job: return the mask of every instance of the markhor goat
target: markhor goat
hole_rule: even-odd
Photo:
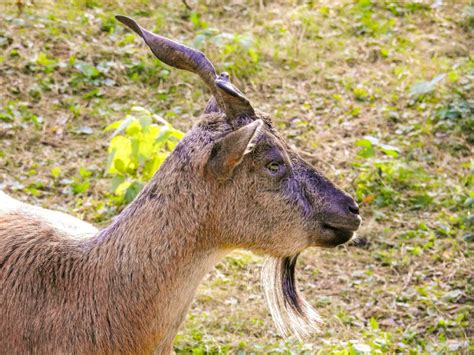
[[[141,36],[158,59],[171,66],[198,74],[211,91],[212,96],[199,122],[185,136],[137,198],[106,228],[96,232],[94,227],[59,213],[16,204],[4,195],[0,202],[9,204],[0,215],[0,350],[6,354],[33,353],[37,354],[70,353],[110,354],[115,353],[143,354],[155,351],[162,354],[171,352],[173,339],[186,314],[198,284],[207,272],[231,249],[242,248],[271,256],[263,272],[264,288],[273,318],[282,332],[293,331],[300,334],[319,318],[297,293],[294,274],[297,257],[305,248],[316,246],[336,246],[349,240],[361,223],[358,207],[352,199],[302,159],[275,130],[269,117],[254,110],[246,97],[230,81],[227,73],[218,74],[203,53],[145,30],[129,17],[117,16],[119,20]]]

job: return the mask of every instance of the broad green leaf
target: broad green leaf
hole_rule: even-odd
[[[124,183],[125,179],[125,177],[121,175],[117,175],[113,177],[112,182],[111,188],[114,193],[117,193],[118,188]]]
[[[152,120],[151,116],[140,116],[139,121],[143,131],[146,132],[148,131],[150,126],[152,122]]]
[[[363,158],[367,159],[368,158],[372,157],[375,155],[375,151],[373,147],[373,145],[370,139],[365,138],[355,142],[355,144],[363,148],[357,154]]]
[[[370,139],[364,138],[365,139],[361,139],[355,142],[356,145],[366,148],[368,148],[372,147],[372,141]]]
[[[116,153],[117,150],[114,147],[111,152],[110,147],[109,145],[109,154],[107,159],[107,163],[105,173],[106,176],[108,173],[112,173],[112,169],[111,171],[113,165]]]
[[[107,132],[111,130],[117,130],[121,125],[124,121],[125,120],[118,120],[120,121],[116,121],[109,125],[104,129],[104,132]]]
[[[84,181],[80,182],[73,182],[71,185],[72,190],[74,194],[78,194],[87,191],[90,186],[90,182],[88,181]]]
[[[128,188],[131,184],[131,182],[127,180],[124,179],[123,181],[116,186],[115,185],[114,193],[118,196],[123,196]]]
[[[370,327],[375,330],[375,329],[379,329],[379,326],[377,320],[373,317],[371,317],[369,321]]]
[[[124,199],[126,203],[129,203],[136,197],[143,187],[144,186],[143,183],[139,182],[140,181],[135,181],[127,188],[125,192]]]
[[[125,133],[130,136],[136,135],[142,131],[142,127],[140,123],[140,121],[135,118],[130,121],[125,129]]]
[[[400,152],[399,148],[391,145],[381,143],[379,139],[375,137],[371,136],[365,136],[364,138],[355,142],[355,144],[359,146],[364,148],[357,154],[365,158],[374,156],[375,154],[374,146],[380,148],[381,151],[386,154],[393,157],[397,157]]]
[[[114,169],[120,173],[126,174],[126,165],[123,160],[122,160],[119,158],[116,159],[115,159],[113,167],[116,168]]]
[[[147,181],[148,180],[151,179],[161,165],[163,163],[167,156],[167,154],[163,153],[157,153],[152,159],[147,162],[144,168],[143,175]]]
[[[122,174],[126,174],[126,169],[130,162],[131,148],[131,143],[129,139],[122,136],[115,136],[111,141],[109,148],[109,154],[113,156],[110,165],[108,172],[112,174],[118,173]],[[115,162],[120,161],[119,164]]]
[[[393,157],[397,157],[398,156],[400,151],[397,147],[385,144],[379,144],[379,146],[384,153],[388,155]]]

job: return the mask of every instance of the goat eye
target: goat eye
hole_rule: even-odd
[[[282,163],[276,161],[272,161],[266,165],[266,167],[272,175],[274,175],[278,173],[280,171]]]

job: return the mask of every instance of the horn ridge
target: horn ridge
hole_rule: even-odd
[[[233,85],[229,80],[229,76],[226,72],[217,77],[216,71],[211,61],[200,51],[162,36],[153,33],[139,26],[137,22],[129,17],[121,15],[116,15],[115,18],[119,21],[124,24],[140,36],[150,48],[154,55],[161,61],[173,67],[198,74],[208,87],[215,98],[218,107],[227,114],[228,119],[232,119],[244,115],[254,117],[255,113],[249,101],[242,92]]]

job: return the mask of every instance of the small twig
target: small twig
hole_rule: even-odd
[[[60,142],[50,139],[46,139],[44,138],[40,140],[40,142],[41,144],[50,146],[55,148],[59,148],[64,146],[64,144]]]
[[[186,0],[182,0],[183,5],[184,4],[187,9],[191,11],[192,9],[192,7],[188,4]]]
[[[415,268],[413,267],[411,267],[407,275],[404,280],[404,288],[407,288],[411,281],[413,274],[415,270]]]

